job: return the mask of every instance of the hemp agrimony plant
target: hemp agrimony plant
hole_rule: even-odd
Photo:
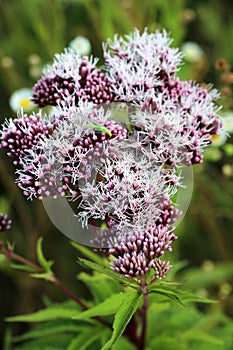
[[[212,136],[220,131],[221,125],[218,115],[218,107],[215,102],[219,97],[218,92],[209,86],[201,86],[191,81],[181,81],[176,74],[182,61],[182,55],[177,48],[171,48],[172,41],[166,31],[150,33],[145,29],[142,34],[137,30],[125,37],[117,36],[103,44],[104,66],[98,67],[98,59],[79,55],[70,49],[55,55],[53,63],[44,69],[42,78],[34,85],[32,101],[40,108],[39,112],[27,115],[21,111],[16,119],[6,120],[1,129],[1,147],[7,150],[7,155],[12,158],[16,168],[17,183],[27,198],[45,201],[50,197],[54,204],[60,198],[68,202],[77,226],[83,229],[84,239],[75,229],[71,239],[92,247],[95,251],[77,244],[72,244],[88,259],[78,258],[79,264],[94,271],[92,275],[81,273],[79,278],[89,286],[93,295],[93,303],[85,303],[71,293],[51,271],[52,264],[44,258],[40,240],[37,247],[39,266],[13,253],[10,247],[1,246],[2,253],[28,267],[35,277],[41,277],[53,282],[65,292],[74,302],[50,308],[50,314],[42,311],[33,315],[13,317],[11,321],[51,321],[50,326],[39,326],[37,333],[29,333],[18,340],[39,338],[41,334],[55,334],[60,328],[63,332],[63,349],[154,349],[153,336],[147,332],[150,310],[156,294],[158,302],[165,299],[175,301],[182,305],[185,300],[202,300],[197,297],[178,289],[176,283],[163,281],[172,266],[164,257],[165,251],[172,251],[172,244],[177,238],[174,232],[176,223],[183,212],[174,199],[183,187],[182,169],[202,162],[204,148],[211,144]],[[1,229],[9,227],[6,216],[1,216]],[[49,113],[42,112],[45,106],[52,106]],[[59,343],[55,336],[51,344]],[[28,345],[21,345],[18,349],[26,349]]]

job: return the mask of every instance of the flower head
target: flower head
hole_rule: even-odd
[[[0,232],[3,232],[9,230],[11,228],[11,224],[12,222],[8,217],[6,214],[0,213]]]
[[[105,61],[109,79],[114,85],[116,95],[121,99],[129,101],[136,100],[142,101],[144,98],[144,92],[159,86],[164,79],[174,74],[177,70],[181,62],[182,54],[175,48],[169,47],[172,41],[165,30],[162,32],[157,31],[149,34],[146,28],[142,34],[136,29],[132,34],[122,37],[115,36],[113,41],[109,40],[103,45]]]
[[[2,127],[1,134],[1,141],[0,148],[8,148],[8,156],[13,157],[15,164],[20,164],[23,159],[28,156],[31,151],[37,147],[40,142],[51,133],[54,127],[51,123],[47,123],[43,121],[41,116],[41,112],[29,115],[21,113],[18,118],[6,120]]]
[[[78,105],[80,100],[90,101],[96,104],[100,104],[113,101],[116,99],[113,89],[108,79],[96,65],[98,61],[97,59],[82,57],[77,53],[70,49],[66,49],[64,53],[55,55],[55,58],[53,64],[46,67],[43,72],[43,77],[35,84],[33,89],[34,91],[32,100],[39,108],[48,105],[58,105],[70,98],[75,97],[76,106]]]
[[[152,268],[156,270],[156,275],[162,278],[168,270],[168,266],[162,268],[162,264],[160,260],[154,260],[156,259],[164,254],[165,250],[171,250],[171,243],[177,238],[174,234],[172,228],[154,225],[155,226],[147,230],[144,234],[135,232],[134,236],[124,244],[119,245],[114,248],[110,249],[110,253],[116,258],[112,262],[112,267],[115,271],[128,277],[139,277],[143,275]]]

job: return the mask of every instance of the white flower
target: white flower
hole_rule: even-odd
[[[188,62],[193,63],[197,62],[203,57],[204,53],[202,49],[198,44],[194,42],[189,41],[182,44],[181,50],[183,51],[185,60]]]
[[[32,96],[32,90],[27,88],[22,88],[20,89],[15,91],[11,96],[9,102],[9,104],[12,110],[15,112],[20,111],[18,110],[22,109],[26,112],[28,112],[32,111],[35,106],[31,100]]]
[[[221,120],[223,124],[223,130],[228,133],[232,133],[233,131],[233,112],[229,112],[225,113],[222,117]]]
[[[227,134],[223,131],[222,130],[219,134],[211,135],[212,143],[212,145],[218,147],[226,143],[227,139]]]
[[[86,38],[82,36],[78,36],[72,40],[69,45],[69,46],[73,51],[77,53],[81,56],[89,55],[91,51],[91,46],[90,41]]]
[[[222,127],[218,134],[215,134],[211,136],[212,141],[212,145],[217,147],[221,146],[226,143],[227,139],[229,135],[228,133],[232,133],[233,131],[233,113],[231,112],[227,112],[223,114],[220,117],[220,119],[222,123]]]

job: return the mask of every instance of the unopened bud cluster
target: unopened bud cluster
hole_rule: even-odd
[[[9,230],[11,228],[11,224],[12,222],[8,217],[6,214],[0,213],[0,232],[3,232]]]

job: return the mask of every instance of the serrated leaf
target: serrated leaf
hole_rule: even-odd
[[[16,316],[8,317],[6,319],[7,322],[43,322],[52,320],[65,319],[71,319],[71,318],[74,314],[76,310],[80,310],[77,304],[73,302],[72,303],[68,302],[70,303],[54,305],[52,307],[29,314]]]
[[[44,337],[53,334],[60,334],[64,332],[73,333],[77,334],[79,332],[85,327],[87,327],[88,322],[81,322],[70,320],[66,320],[62,319],[64,320],[52,321],[44,323],[41,324],[29,331],[19,336],[14,337],[13,340],[15,342],[23,341],[40,337]]]
[[[139,288],[138,284],[134,281],[130,279],[128,279],[122,275],[122,276],[116,273],[108,267],[94,263],[88,260],[80,258],[78,258],[78,262],[82,267],[91,269],[104,274],[109,277],[119,281],[120,282],[128,285],[133,288]]]
[[[185,307],[185,306],[178,296],[177,293],[173,292],[173,291],[160,288],[155,288],[150,290],[150,293],[156,293],[161,295],[173,301],[174,301],[180,305],[180,306]]]
[[[181,305],[184,306],[183,302],[195,302],[210,303],[214,303],[218,302],[218,301],[207,298],[202,297],[197,295],[193,293],[190,293],[184,290],[171,287],[173,286],[171,285],[173,284],[161,282],[163,283],[158,283],[157,287],[156,284],[153,285],[148,288],[149,292],[157,293],[165,296],[168,298],[177,302]]]
[[[192,302],[209,303],[219,303],[219,301],[217,300],[215,300],[199,296],[193,293],[186,292],[181,295],[181,299],[186,302]]]
[[[185,307],[185,306],[180,299],[176,294],[171,292],[159,289],[155,289],[157,290],[154,290],[151,292],[156,293],[162,295],[171,300],[174,301],[180,305],[180,306]]]
[[[112,295],[120,292],[122,288],[119,282],[115,280],[111,279],[110,279],[105,275],[101,273],[94,271],[91,275],[87,273],[83,272],[78,275],[78,279],[82,281],[88,288],[93,296],[94,301],[95,305],[103,301]]]
[[[157,286],[157,285],[164,286],[167,288],[167,287],[170,288],[168,287],[179,286],[184,285],[184,282],[168,281],[162,281],[160,282],[156,281],[154,285]]]
[[[140,304],[143,297],[143,295],[135,291],[126,294],[126,296],[118,310],[114,318],[113,327],[113,331],[111,339],[103,346],[101,350],[108,350],[112,348],[112,347],[121,336],[123,333],[127,325],[138,308]]]
[[[83,350],[87,349],[88,346],[94,342],[99,338],[100,338],[102,329],[98,328],[90,328],[83,331],[83,332],[73,339],[69,346],[68,346],[67,350]]]
[[[73,334],[63,333],[61,334],[57,334],[44,337],[40,337],[34,340],[27,342],[23,343],[21,346],[17,346],[17,350],[62,350],[67,349],[74,336]]]
[[[37,254],[37,258],[40,265],[46,272],[48,272],[50,271],[52,266],[54,262],[52,261],[48,261],[44,256],[42,248],[42,243],[43,239],[44,238],[40,237],[37,242],[37,250],[36,248]]]
[[[88,310],[81,313],[72,317],[74,319],[85,319],[96,316],[106,316],[110,315],[115,314],[124,300],[125,296],[126,298],[126,293],[117,293],[119,294],[114,294],[101,303],[97,305],[96,305]]]
[[[71,244],[74,248],[84,256],[89,259],[98,264],[103,265],[105,261],[102,257],[94,252],[94,251],[87,247],[83,245],[79,244],[76,242],[72,241]]]

